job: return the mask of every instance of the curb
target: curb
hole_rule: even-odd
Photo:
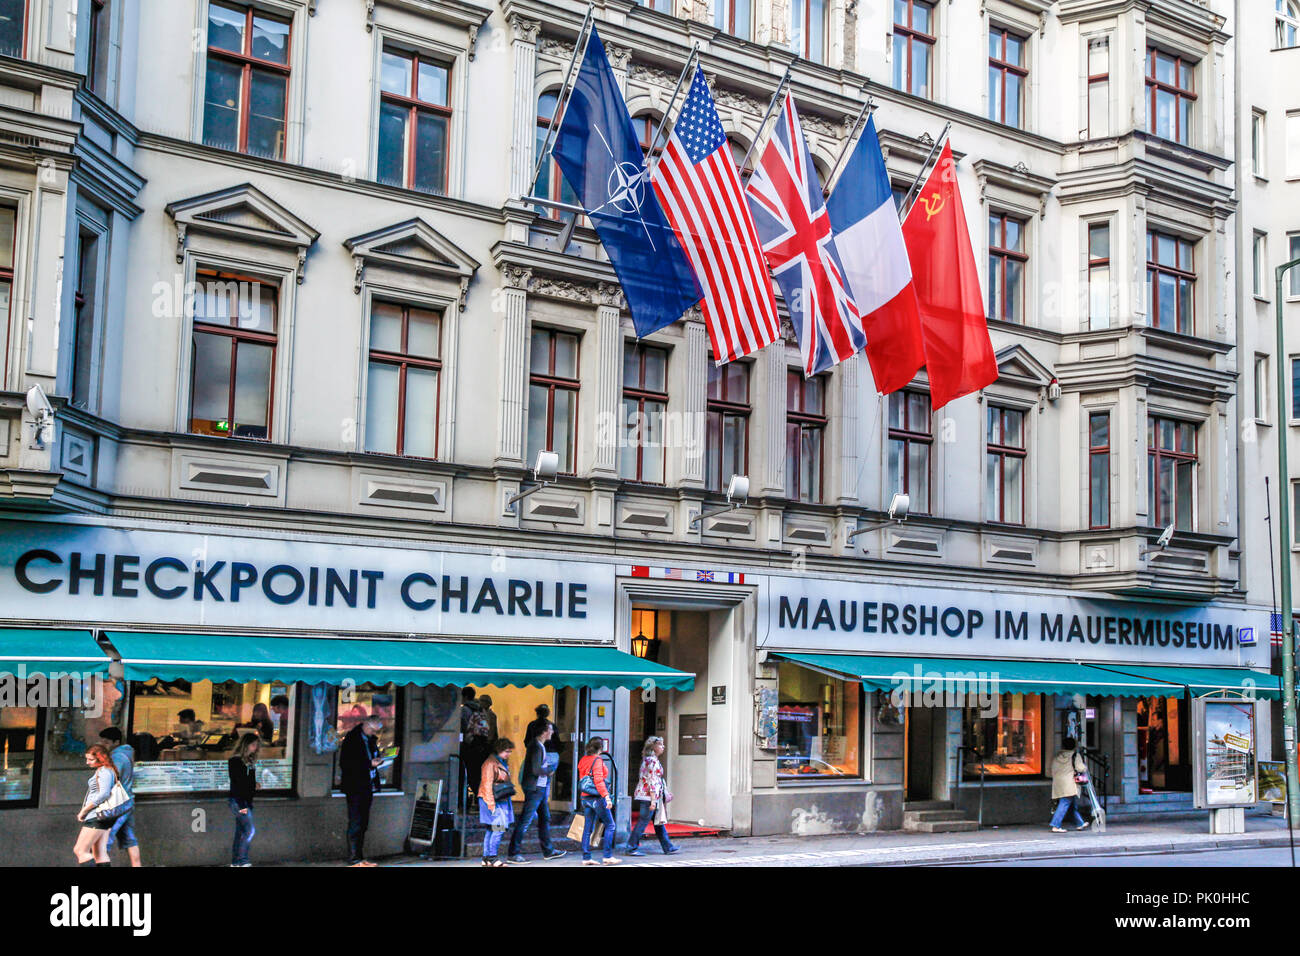
[[[1198,839],[1174,843],[1159,842],[1130,845],[1099,845],[1068,850],[1062,849],[1036,849],[1000,853],[990,852],[975,854],[942,856],[929,859],[909,860],[890,860],[862,865],[889,867],[939,865],[957,863],[983,863],[1022,859],[1063,859],[1076,857],[1136,855],[1159,855],[1181,852],[1194,852],[1221,849],[1254,849],[1286,847],[1291,844],[1287,836],[1262,836],[1237,840],[1226,840],[1215,838]]]

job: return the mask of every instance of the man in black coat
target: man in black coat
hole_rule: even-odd
[[[347,798],[348,816],[347,834],[350,866],[375,866],[364,858],[364,840],[368,825],[373,794],[379,787],[378,767],[381,763],[377,737],[384,727],[381,718],[372,716],[365,719],[345,735],[340,750],[341,788]]]

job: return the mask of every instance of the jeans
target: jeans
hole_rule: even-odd
[[[550,788],[526,789],[524,793],[525,797],[522,811],[514,827],[508,849],[508,857],[520,854],[522,837],[536,814],[538,835],[542,848],[543,854],[549,856],[554,852],[550,834],[550,816],[548,802]]]
[[[350,793],[346,795],[348,811],[348,821],[347,836],[350,864],[364,861],[364,841],[368,825],[373,793],[369,790],[359,793]]]
[[[615,824],[609,807],[606,806],[604,798],[598,797],[583,797],[582,802],[584,813],[584,824],[582,840],[582,852],[584,861],[591,859],[591,839],[597,823],[603,823],[605,827],[602,843],[603,857],[607,859],[613,857],[613,846],[615,834]]]
[[[230,798],[229,802],[234,818],[235,828],[232,849],[232,865],[241,866],[249,863],[249,854],[250,846],[256,832],[253,813],[251,806],[244,813],[240,813],[240,808],[236,800]]]
[[[111,849],[116,841],[124,850],[138,847],[138,840],[135,834],[134,828],[133,809],[119,817],[114,823],[110,831],[106,849]]]
[[[650,801],[644,800],[636,800],[634,804],[634,811],[638,813],[637,821],[632,827],[628,842],[628,849],[633,850],[637,849],[647,826],[652,820],[654,815],[650,808]],[[672,849],[673,845],[667,834],[667,826],[660,824],[655,824],[654,829],[662,849],[665,853]]]
[[[1068,812],[1075,826],[1082,826],[1084,821],[1077,808],[1075,796],[1058,798],[1056,810],[1051,821],[1052,827],[1061,827]]]

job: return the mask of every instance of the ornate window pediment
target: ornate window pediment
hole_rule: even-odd
[[[267,245],[296,250],[298,262],[295,281],[301,285],[307,251],[319,236],[318,231],[255,187],[247,183],[168,204],[166,211],[176,224],[177,234],[176,262],[183,263],[185,250],[190,234],[199,232],[256,245]]]
[[[998,383],[1015,385],[1036,389],[1046,389],[1056,378],[1054,371],[1042,363],[1023,345],[1017,344],[1000,349],[995,356],[999,371]]]
[[[989,197],[999,206],[1018,211],[1028,215],[1036,213],[1040,219],[1045,216],[1047,200],[1057,180],[1034,173],[1022,162],[1012,167],[982,158],[973,163],[979,187],[979,203],[984,204]]]
[[[431,276],[459,283],[459,309],[463,312],[469,284],[480,263],[419,217],[365,234],[345,240],[344,244],[353,257],[355,268],[354,291],[360,294],[367,266],[373,265],[410,274]]]

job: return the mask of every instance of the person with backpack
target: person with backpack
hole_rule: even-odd
[[[664,770],[660,759],[665,749],[663,737],[651,736],[645,742],[638,781],[633,797],[638,814],[636,823],[631,832],[627,847],[629,857],[646,856],[638,846],[648,824],[652,822],[663,853],[667,855],[680,852],[680,848],[673,844],[667,835],[667,803],[673,798],[664,781]]]
[[[513,742],[505,737],[494,741],[491,753],[481,767],[478,797],[481,823],[487,827],[484,837],[482,861],[483,866],[501,867],[507,865],[498,858],[499,846],[503,835],[514,821],[512,798],[515,792],[514,785],[510,782],[508,762],[514,748]]]
[[[100,737],[109,752],[117,777],[128,797],[132,798],[132,808],[119,815],[110,830],[105,849],[110,852],[116,843],[126,850],[131,867],[142,867],[139,844],[134,828],[133,799],[133,783],[135,754],[132,746],[123,742],[122,730],[114,726],[109,726],[100,732]]]
[[[584,756],[578,763],[579,787],[584,815],[584,823],[582,841],[583,865],[617,865],[622,861],[613,856],[615,825],[611,811],[614,804],[607,785],[608,769],[602,757],[606,742],[600,737],[593,737],[587,743]],[[600,824],[604,826],[602,845],[603,858],[599,864],[592,859],[591,842],[596,826]]]
[[[251,844],[256,832],[253,814],[253,803],[257,785],[255,765],[260,748],[260,737],[253,733],[246,733],[241,737],[234,754],[228,761],[229,787],[228,798],[235,826],[232,848],[232,867],[250,867],[249,853]]]
[[[544,860],[555,860],[567,855],[567,851],[555,849],[551,840],[549,803],[551,778],[558,766],[558,755],[547,752],[546,745],[552,734],[552,727],[548,725],[526,744],[524,760],[520,775],[520,780],[524,795],[523,809],[514,826],[507,854],[509,864],[522,864],[528,862],[521,852],[522,836],[535,816]]]
[[[1089,823],[1083,820],[1077,806],[1079,784],[1087,781],[1087,770],[1076,749],[1076,740],[1066,736],[1062,741],[1062,749],[1056,753],[1051,766],[1052,784],[1051,798],[1057,801],[1056,809],[1051,821],[1051,832],[1062,833],[1067,831],[1062,825],[1068,813],[1075,825],[1073,829],[1081,831],[1088,828]]]
[[[110,831],[116,819],[132,805],[119,784],[117,773],[107,748],[99,744],[89,746],[85,755],[85,765],[93,770],[83,804],[76,818],[82,825],[72,850],[80,866],[111,866],[106,847]]]

